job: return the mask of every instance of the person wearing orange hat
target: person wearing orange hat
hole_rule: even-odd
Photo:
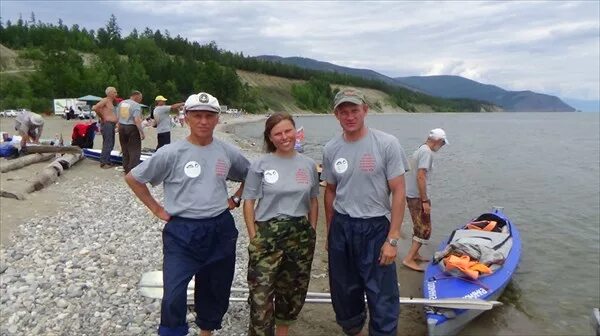
[[[169,115],[171,111],[178,111],[180,107],[185,104],[182,102],[171,105],[166,105],[167,100],[163,95],[158,95],[155,99],[156,106],[153,112],[154,119],[156,124],[157,132],[157,145],[156,150],[163,146],[171,143],[171,139],[170,135],[171,123]]]

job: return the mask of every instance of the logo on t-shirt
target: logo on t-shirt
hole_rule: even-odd
[[[376,162],[374,156],[370,154],[366,153],[362,157],[359,162],[359,167],[361,171],[366,172],[373,172],[375,168]]]
[[[130,115],[130,105],[129,103],[123,102],[119,107],[119,113],[121,118],[124,119],[128,119]]]
[[[335,161],[334,166],[334,168],[337,173],[341,174],[345,172],[348,168],[348,161],[344,158],[339,158]]]
[[[191,178],[195,178],[199,176],[201,173],[201,167],[199,163],[195,161],[191,161],[187,163],[186,163],[184,167],[184,172],[187,176]]]
[[[309,177],[305,169],[299,168],[296,173],[295,178],[297,183],[302,184],[308,184],[309,182]]]
[[[273,184],[277,182],[279,178],[279,175],[277,171],[275,170],[268,170],[264,171],[264,178],[265,182],[270,183],[268,184]]]
[[[218,177],[223,177],[227,174],[228,168],[226,162],[222,159],[218,159],[216,162],[215,168],[215,172]]]

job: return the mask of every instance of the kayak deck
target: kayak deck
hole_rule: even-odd
[[[480,277],[476,280],[453,276],[445,274],[438,264],[429,264],[424,275],[423,292],[425,298],[432,299],[455,298],[468,298],[488,300],[494,300],[498,299],[510,281],[518,265],[521,252],[521,240],[518,230],[510,220],[499,210],[491,214],[506,222],[510,235],[510,241],[506,241],[509,247],[504,264],[490,275]],[[450,335],[458,333],[468,323],[483,312],[476,310],[440,309],[426,306],[426,318],[430,335]],[[438,251],[443,251],[453,238],[455,234],[454,232],[449,239],[443,241],[438,247]],[[493,236],[490,232],[487,236]]]

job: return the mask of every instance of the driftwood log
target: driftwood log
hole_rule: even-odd
[[[25,198],[24,194],[23,193],[15,192],[11,192],[4,190],[0,190],[0,196],[6,198],[11,198],[19,200],[24,200]]]
[[[80,154],[66,154],[56,159],[37,175],[35,180],[30,183],[25,189],[25,193],[31,193],[42,189],[48,185],[52,183],[62,174],[64,169],[68,169],[84,157]]]
[[[68,169],[78,162],[83,158],[83,154],[65,154],[59,157],[58,157],[42,170],[40,173],[35,176],[35,180],[26,185],[22,188],[19,188],[22,192],[4,190],[0,190],[0,196],[3,197],[21,200],[25,199],[25,195],[42,189],[47,186],[56,181],[58,177],[62,174],[65,169]]]
[[[70,153],[81,154],[83,150],[79,147],[75,146],[59,146],[39,145],[33,146],[27,146],[24,152],[28,154],[39,153]]]
[[[10,171],[22,168],[31,164],[46,161],[50,159],[56,155],[52,153],[37,153],[35,154],[31,154],[11,160],[5,163],[0,165],[0,172],[4,173]]]

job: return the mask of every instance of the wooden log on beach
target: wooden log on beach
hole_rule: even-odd
[[[66,154],[62,156],[56,160],[54,161],[58,161],[61,164],[64,169],[68,169],[78,162],[83,158],[83,156],[80,152],[79,154]]]
[[[81,154],[83,150],[79,147],[75,146],[59,146],[39,145],[32,146],[27,146],[25,150],[26,154],[39,153],[70,153]]]
[[[37,154],[32,154],[11,160],[5,163],[0,165],[0,172],[4,173],[10,171],[22,168],[31,164],[45,161],[50,159],[56,155],[49,153],[35,153]]]
[[[4,190],[0,190],[0,195],[1,197],[17,199],[18,200],[24,200],[25,198],[24,194],[23,193],[15,192],[11,192]]]
[[[65,154],[55,160],[49,165],[40,173],[37,175],[35,180],[28,185],[25,189],[26,193],[31,193],[35,191],[39,191],[48,185],[56,181],[58,177],[63,173],[63,169],[68,169],[84,157],[80,154]]]
[[[21,200],[25,199],[25,194],[31,193],[40,190],[54,182],[55,182],[65,169],[68,169],[78,162],[84,157],[80,154],[66,154],[57,158],[44,168],[40,173],[36,175],[34,181],[31,182],[22,189],[20,188],[24,192],[17,192],[4,190],[0,190],[0,196],[3,197]]]

